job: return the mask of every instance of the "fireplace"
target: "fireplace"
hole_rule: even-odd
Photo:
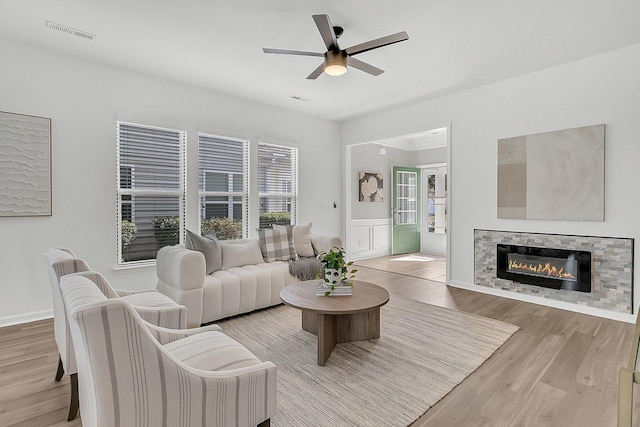
[[[497,277],[517,282],[540,286],[548,288],[570,290],[591,293],[591,253],[586,251],[580,251],[501,244],[497,244]]]

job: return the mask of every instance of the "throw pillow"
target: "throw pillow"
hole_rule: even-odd
[[[311,231],[312,223],[302,225],[297,225],[293,226],[293,239],[296,253],[300,257],[314,257],[315,255],[313,247],[311,241]],[[273,227],[275,229],[286,229],[288,226],[274,224]]]
[[[227,240],[221,241],[222,255],[222,270],[226,270],[233,267],[241,267],[247,265],[254,265],[264,263],[258,239],[238,239],[236,240]]]
[[[256,229],[258,234],[261,252],[265,262],[294,260],[298,259],[294,244],[292,226],[288,226],[284,229]]]
[[[222,259],[221,246],[219,241],[214,233],[210,231],[207,235],[201,236],[186,229],[187,234],[186,236],[185,247],[188,249],[195,250],[203,253],[206,264],[206,274],[210,274],[221,269]]]

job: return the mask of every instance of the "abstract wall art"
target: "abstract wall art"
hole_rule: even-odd
[[[51,119],[19,114],[0,112],[0,216],[50,216],[52,212],[51,183]]]
[[[605,124],[595,125],[509,138],[498,140],[497,213],[498,218],[558,220],[604,221],[604,204],[605,172],[604,168],[605,148]]]
[[[358,181],[359,191],[359,201],[364,202],[383,202],[383,177],[381,173],[360,172]]]

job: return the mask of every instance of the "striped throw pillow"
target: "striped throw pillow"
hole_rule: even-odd
[[[297,260],[298,256],[295,249],[293,238],[292,226],[287,226],[286,229],[257,229],[262,254],[265,262],[280,261]]]

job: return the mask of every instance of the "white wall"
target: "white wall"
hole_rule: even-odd
[[[343,123],[342,138],[345,145],[408,133],[417,129],[426,129],[451,122],[451,162],[449,169],[451,197],[450,228],[451,259],[451,283],[474,288],[474,257],[473,228],[639,238],[638,213],[640,209],[640,169],[637,164],[640,154],[640,123],[640,78],[640,44],[630,47],[448,96]],[[496,215],[496,141],[501,138],[575,127],[600,123],[606,123],[606,221],[600,222],[539,221],[535,220],[499,220]],[[639,266],[640,258],[636,250],[635,265]]]
[[[313,232],[340,235],[343,209],[333,209],[333,202],[342,200],[341,165],[333,160],[341,156],[339,124],[133,72],[0,40],[0,55],[3,59],[0,69],[0,110],[52,118],[52,145],[53,213],[51,217],[0,218],[0,272],[0,324],[29,320],[50,314],[51,304],[48,277],[40,254],[43,249],[66,245],[88,261],[92,268],[103,273],[114,286],[127,289],[154,288],[156,281],[155,267],[114,271],[116,257],[115,120],[186,130],[188,134],[188,210],[187,227],[196,229],[198,220],[197,175],[197,131],[251,140],[251,160],[257,160],[257,139],[275,143],[296,144],[299,148],[300,192],[298,218],[300,223],[313,221]],[[251,230],[257,225],[257,206],[251,217]],[[257,188],[257,173],[251,175],[251,188]]]
[[[351,147],[351,174],[349,183],[346,185],[352,185],[351,214],[351,219],[371,219],[388,218],[391,216],[392,180],[392,166],[410,166],[412,161],[412,153],[407,151],[390,147],[385,147],[385,155],[378,154],[378,150],[381,146],[373,143]],[[358,182],[360,172],[370,172],[381,173],[383,176],[383,202],[360,202]]]
[[[415,152],[412,156],[412,166],[415,166],[428,164],[445,163],[447,162],[448,148],[446,147],[435,147],[437,148],[426,149]]]
[[[391,202],[392,166],[398,166],[413,167],[424,164],[433,163],[447,163],[447,147],[441,147],[416,151],[409,151],[372,143],[356,145],[351,147],[351,171],[348,184],[353,186],[353,196],[350,202],[352,219],[366,219],[389,218],[391,214]],[[360,172],[378,172],[383,174],[384,185],[383,190],[383,202],[359,202],[358,181]],[[378,154],[379,148],[385,148],[385,155]]]

